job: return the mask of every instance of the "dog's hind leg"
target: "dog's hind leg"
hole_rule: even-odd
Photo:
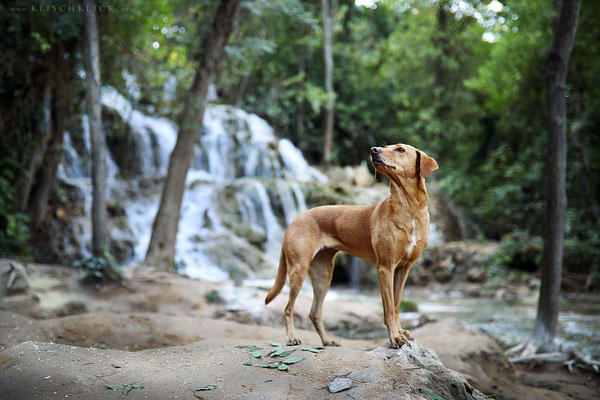
[[[309,268],[308,262],[306,266],[296,261],[290,264],[288,259],[289,271],[289,286],[290,290],[288,303],[285,309],[286,331],[287,345],[297,345],[302,344],[300,340],[295,338],[294,331],[294,305],[297,297]]]
[[[324,346],[340,346],[336,342],[329,340],[322,321],[322,308],[324,300],[331,282],[334,266],[334,258],[338,251],[331,248],[326,248],[319,251],[311,263],[309,274],[313,288],[314,295],[311,309],[309,317],[313,323],[316,330],[319,335]]]

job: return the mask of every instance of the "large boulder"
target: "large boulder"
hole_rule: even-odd
[[[449,368],[461,373],[470,384],[482,392],[489,395],[493,394],[502,399],[565,399],[564,395],[558,392],[521,385],[517,381],[515,369],[505,356],[501,348],[488,336],[466,327],[455,319],[445,319],[424,326],[411,331],[414,338],[423,345],[434,350],[441,361]]]
[[[135,385],[128,397],[155,399],[178,398],[245,398],[249,399],[272,398],[302,399],[311,398],[327,398],[331,396],[370,399],[423,399],[424,395],[436,395],[446,399],[485,400],[485,396],[471,386],[460,374],[445,367],[433,352],[417,344],[397,350],[384,347],[368,351],[351,347],[329,348],[318,354],[297,350],[293,356],[305,358],[290,367],[290,372],[280,371],[276,368],[257,368],[244,363],[267,364],[279,360],[266,357],[270,350],[269,343],[239,336],[234,338],[218,338],[199,341],[189,345],[134,352],[70,346],[61,344],[40,342],[23,342],[0,352],[0,391],[8,398],[72,398],[103,399],[121,396],[111,391],[108,385],[122,386]],[[329,395],[327,386],[337,375],[351,380],[352,386],[336,395]],[[254,343],[261,347],[262,359],[252,358],[246,349],[235,348],[236,345]]]

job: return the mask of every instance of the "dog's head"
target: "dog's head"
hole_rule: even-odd
[[[422,151],[417,149],[412,146],[404,144],[398,144],[382,147],[372,147],[370,150],[371,160],[376,172],[376,175],[381,174],[388,176],[390,178],[397,176],[412,178],[420,176],[426,178],[434,171],[438,169],[438,163]]]

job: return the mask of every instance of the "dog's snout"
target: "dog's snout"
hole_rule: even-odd
[[[372,147],[370,148],[370,152],[372,155],[376,154],[381,153],[381,148],[379,147]]]

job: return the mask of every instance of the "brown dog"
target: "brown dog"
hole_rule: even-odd
[[[307,273],[311,279],[314,295],[310,317],[324,345],[339,345],[328,339],[321,317],[323,301],[331,282],[334,266],[333,260],[339,250],[367,260],[377,266],[384,311],[384,320],[392,347],[398,348],[412,339],[409,333],[401,328],[399,314],[402,293],[410,268],[427,246],[429,238],[429,226],[430,218],[427,206],[428,200],[424,179],[438,168],[437,161],[409,145],[400,144],[382,147],[374,147],[370,149],[372,163],[377,174],[386,175],[390,181],[390,196],[375,204],[367,206],[323,206],[314,208],[298,216],[287,229],[283,241],[279,267],[275,283],[265,299],[266,305],[279,294],[285,283],[288,273],[290,290],[288,303],[285,309],[287,345],[297,345],[301,342],[294,337],[294,304]]]

